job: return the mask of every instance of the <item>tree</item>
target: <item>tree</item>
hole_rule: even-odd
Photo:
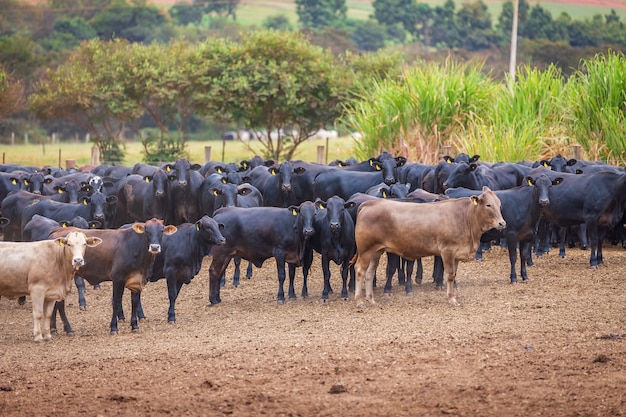
[[[218,76],[207,75],[206,80],[210,80],[209,96],[213,107],[223,109],[224,115],[241,126],[245,126],[259,133],[259,140],[264,149],[264,157],[276,160],[291,159],[299,146],[321,128],[332,124],[340,116],[342,100],[347,96],[352,80],[350,71],[335,60],[330,52],[309,43],[303,35],[297,32],[281,32],[272,30],[247,33],[240,44],[224,45],[230,47],[227,54],[219,57],[218,69],[211,65],[217,56],[213,56],[205,68],[222,74]]]
[[[384,26],[373,20],[357,23],[355,30],[353,31],[352,38],[360,50],[365,51],[375,51],[384,47],[385,45],[386,31]]]
[[[460,38],[462,41],[462,47],[469,50],[476,50],[485,49],[497,43],[498,39],[495,32],[492,28],[491,17],[486,4],[481,0],[470,3],[463,3],[457,14],[457,18]]]
[[[520,27],[520,35],[529,39],[548,39],[553,41],[560,40],[558,34],[555,30],[554,24],[551,13],[538,4],[531,8],[529,19]]]
[[[417,2],[414,0],[375,0],[372,4],[374,11],[373,17],[382,25],[392,26],[400,23],[407,32],[413,33],[418,19],[418,13]]]
[[[284,31],[288,30],[292,30],[293,28],[287,17],[283,14],[274,14],[276,15],[271,15],[265,18],[262,23],[262,27],[266,29],[282,30]]]
[[[512,28],[513,14],[514,5],[512,0],[505,1],[502,6],[502,11],[498,18],[498,24],[497,22],[496,27],[503,39],[510,40]],[[530,8],[530,6],[527,0],[519,0],[518,9],[518,27],[523,25],[527,21]]]
[[[203,7],[197,4],[178,3],[170,8],[170,14],[174,20],[176,22],[180,25],[197,24],[202,20]]]
[[[46,119],[68,119],[82,127],[85,132],[89,133],[94,144],[99,147],[104,160],[110,162],[121,162],[123,155],[123,145],[120,139],[125,126],[142,115],[144,111],[133,101],[128,99],[122,80],[127,67],[121,64],[125,61],[124,49],[129,44],[125,41],[104,42],[97,40],[92,40],[80,45],[74,52],[66,63],[53,70],[49,69],[40,83],[36,92],[30,96],[30,110],[40,117]]]
[[[0,68],[0,122],[6,117],[10,115],[21,111],[25,109],[24,86],[21,80],[16,79],[8,73],[6,71],[1,65]]]
[[[236,20],[236,8],[238,7],[240,0],[194,0],[194,4],[200,4],[204,5],[203,9],[206,14],[214,13],[221,17],[232,17],[233,20]]]
[[[334,27],[346,19],[347,11],[346,0],[296,0],[296,12],[302,27],[316,29],[325,26],[329,26]]]
[[[103,10],[94,16],[89,22],[96,31],[100,38],[106,40],[117,38],[127,39],[134,42],[167,41],[171,37],[172,32],[168,30],[165,17],[159,11],[155,6],[147,4],[147,0],[134,0],[129,4],[124,0],[114,0],[110,7]]]
[[[53,32],[46,38],[39,42],[49,50],[55,50],[72,49],[77,47],[81,41],[95,38],[97,34],[93,28],[81,17],[77,17],[67,18],[63,17],[56,20],[53,26]]]
[[[431,41],[433,45],[438,46],[440,45],[449,48],[454,48],[460,44],[459,30],[457,22],[455,18],[455,10],[456,6],[453,0],[446,0],[443,6],[436,6],[433,11],[431,34]]]

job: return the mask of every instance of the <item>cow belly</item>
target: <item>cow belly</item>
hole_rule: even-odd
[[[140,292],[145,285],[147,281],[144,279],[144,275],[138,272],[134,273],[130,274],[127,278],[125,282],[125,287],[132,292]]]

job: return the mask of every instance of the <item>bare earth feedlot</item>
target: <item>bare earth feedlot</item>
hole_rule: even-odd
[[[375,290],[377,305],[358,311],[352,299],[346,303],[337,298],[340,288],[339,270],[335,265],[332,281],[335,292],[328,303],[320,303],[322,272],[316,260],[309,286],[311,297],[277,305],[275,298],[277,287],[274,261],[270,260],[238,289],[229,284],[222,289],[222,304],[212,307],[208,306],[208,257],[200,274],[180,292],[176,325],[167,324],[167,296],[165,282],[149,283],[141,295],[148,320],[141,324],[141,333],[131,333],[129,323],[122,323],[119,336],[110,336],[111,285],[87,292],[88,311],[79,311],[75,292],[70,294],[68,311],[76,336],[57,335],[51,343],[33,343],[30,301],[21,307],[15,300],[0,299],[0,416],[132,415],[339,416],[386,415],[390,416],[447,415],[472,416],[613,416],[626,414],[626,250],[609,246],[605,251],[605,266],[595,270],[588,269],[588,252],[570,248],[567,259],[561,259],[555,249],[536,261],[536,266],[529,269],[530,283],[508,284],[508,259],[505,251],[495,247],[482,262],[474,261],[459,265],[459,308],[447,305],[443,291],[437,291],[429,278],[409,296],[395,284],[393,297],[384,297],[381,284]],[[425,261],[425,275],[430,277],[432,262]],[[125,294],[124,306],[129,315],[130,299]]]

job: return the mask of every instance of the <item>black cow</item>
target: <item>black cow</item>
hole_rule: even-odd
[[[354,206],[353,202],[347,203],[339,197],[335,196],[330,198],[326,202],[318,200],[314,203],[317,208],[315,215],[315,233],[309,240],[309,248],[304,260],[303,271],[305,279],[302,294],[303,298],[309,295],[306,281],[313,257],[313,250],[321,254],[321,258],[324,282],[324,286],[321,297],[323,301],[328,300],[329,293],[332,291],[330,281],[330,261],[341,266],[342,286],[341,296],[344,300],[348,300],[348,287],[347,282],[350,262],[356,251],[354,232],[354,222],[348,210]]]
[[[172,223],[177,224],[185,222],[189,222],[193,223],[202,217],[199,211],[199,191],[204,178],[198,171],[201,167],[199,164],[192,164],[186,159],[182,158],[171,164],[166,164],[162,167],[174,176],[171,185],[171,203]]]
[[[406,164],[406,158],[401,156],[395,157],[386,152],[382,152],[378,157],[369,159],[357,164],[348,165],[342,168],[343,170],[352,171],[369,172],[380,171],[382,172],[383,182],[388,185],[393,184],[397,182],[400,174],[399,169]]]
[[[487,186],[493,190],[499,190],[511,188],[521,185],[525,177],[532,169],[518,164],[506,163],[498,164],[491,167],[485,165],[473,163],[469,164],[463,162],[457,164],[452,171],[443,185],[444,189],[462,187],[475,190],[481,190],[483,186]]]
[[[143,223],[135,223],[119,229],[93,229],[83,231],[89,237],[98,237],[102,239],[101,249],[92,251],[85,257],[85,265],[80,272],[81,276],[93,285],[106,281],[112,281],[113,285],[112,302],[112,317],[110,326],[111,334],[118,334],[118,317],[123,317],[122,304],[122,298],[125,287],[131,291],[132,308],[131,319],[131,327],[133,331],[138,331],[138,309],[140,305],[140,299],[139,294],[146,283],[149,272],[153,265],[157,255],[161,250],[162,235],[170,235],[177,231],[176,227],[171,225],[164,226],[162,220],[151,219]],[[50,238],[55,238],[66,234],[75,229],[71,227],[57,229],[51,233]]]
[[[277,166],[276,165],[268,168],[264,166],[258,166],[250,171],[249,175],[251,184],[259,190],[263,196],[264,205],[270,207],[287,207],[291,205],[296,205],[300,203],[295,193],[295,188],[292,183],[294,177],[301,176],[307,169],[302,166],[296,166],[292,161],[286,161]]]
[[[99,221],[105,229],[114,220],[105,215],[109,212],[108,206],[116,204],[117,196],[107,196],[98,192],[89,197],[81,197],[79,204],[66,203],[48,200],[39,200],[24,208],[22,215],[22,229],[35,214],[37,214],[59,221],[70,219],[77,217],[82,217],[89,221],[94,220]]]
[[[622,220],[624,213],[624,205],[626,198],[626,173],[604,172],[589,174],[580,174],[554,173],[546,170],[546,176],[557,175],[562,176],[563,184],[553,190],[550,204],[543,209],[543,217],[549,222],[560,227],[567,227],[586,223],[590,249],[590,267],[594,268],[603,264],[602,247],[604,236]]]
[[[411,187],[410,184],[395,183],[390,185],[384,183],[380,183],[372,187],[365,191],[365,194],[381,198],[405,198],[408,194]]]
[[[523,281],[527,281],[528,277],[526,268],[540,217],[543,209],[550,205],[553,191],[552,187],[562,183],[563,179],[559,177],[551,179],[544,173],[535,178],[531,176],[527,177],[527,184],[510,189],[493,191],[501,202],[501,209],[502,215],[506,222],[506,229],[499,231],[493,229],[483,235],[482,241],[490,241],[505,238],[509,253],[510,267],[510,283],[517,283],[516,267],[517,252],[519,248],[520,266],[520,274]],[[455,198],[479,195],[481,191],[462,188],[456,188],[446,190],[446,195]]]
[[[115,226],[118,227],[124,224],[137,221],[142,222],[154,217],[167,221],[171,219],[169,210],[171,205],[170,196],[170,177],[166,171],[162,169],[155,169],[152,175],[148,175],[142,176],[137,174],[133,174],[123,178],[118,182],[116,218]]]
[[[214,246],[212,254],[212,260],[209,270],[210,304],[216,304],[221,302],[220,293],[220,280],[233,256],[238,256],[251,262],[257,267],[261,267],[264,261],[269,258],[274,257],[276,262],[279,284],[277,296],[277,302],[284,303],[285,262],[301,266],[305,247],[305,238],[301,229],[296,226],[301,216],[310,214],[301,211],[298,206],[292,206],[288,208],[262,207],[246,208],[233,207],[222,208],[215,212],[214,220],[225,225],[223,233],[227,243],[223,246]],[[310,218],[311,225],[314,219]]]
[[[163,236],[161,247],[161,251],[157,256],[151,272],[147,278],[153,283],[164,277],[167,283],[169,301],[168,322],[172,323],[176,322],[175,303],[183,284],[189,284],[194,277],[198,274],[202,266],[203,259],[210,254],[213,245],[223,245],[225,240],[221,233],[225,225],[216,223],[211,217],[205,215],[199,220],[194,223],[185,223],[178,226],[175,234]]]
[[[374,172],[370,172],[350,171],[338,169],[323,172],[316,176],[313,186],[313,191],[314,197],[324,201],[336,195],[347,201],[352,195],[360,192],[364,193],[370,188],[384,181],[382,171]]]

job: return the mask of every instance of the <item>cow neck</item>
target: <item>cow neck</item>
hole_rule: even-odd
[[[481,227],[479,226],[477,221],[471,221],[476,219],[477,216],[473,216],[472,213],[474,203],[472,202],[471,198],[468,198],[468,209],[465,213],[465,222],[469,231],[470,236],[470,240],[472,247],[473,251],[477,250],[477,249],[480,244],[480,238],[488,229],[483,231]],[[476,240],[475,235],[479,235]]]

